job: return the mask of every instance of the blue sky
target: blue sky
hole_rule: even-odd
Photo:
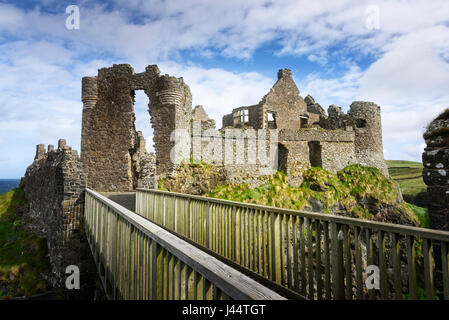
[[[427,123],[449,105],[449,6],[446,0],[424,1],[364,1],[356,0],[328,1],[306,1],[294,0],[264,1],[242,0],[212,1],[115,0],[110,2],[80,1],[76,2],[46,0],[42,1],[0,1],[0,178],[17,178],[23,175],[27,167],[33,160],[36,144],[57,144],[58,138],[65,138],[72,147],[79,150],[82,103],[80,99],[81,77],[96,74],[98,68],[110,66],[115,63],[130,63],[137,72],[142,72],[147,64],[158,64],[162,73],[183,77],[191,89],[194,105],[201,104],[220,127],[222,116],[235,107],[257,103],[275,82],[278,68],[290,68],[303,98],[309,93],[326,109],[331,104],[337,104],[346,110],[353,100],[373,101],[382,107],[383,139],[386,159],[420,160],[424,145],[422,134]],[[151,150],[152,133],[145,94],[138,92],[135,105],[137,130],[142,130],[147,138],[147,148]],[[80,12],[80,30],[68,30],[65,25],[67,5],[78,5]],[[369,28],[370,21],[379,21],[375,28]]]

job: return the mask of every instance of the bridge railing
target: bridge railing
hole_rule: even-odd
[[[85,202],[85,221],[87,237],[107,296],[111,299],[268,299],[285,299],[281,296],[195,247],[169,232],[101,195],[87,188]]]
[[[266,279],[311,299],[449,299],[449,275],[448,266],[449,232],[358,219],[334,215],[291,210],[156,190],[137,189],[136,212],[146,218],[204,247]]]

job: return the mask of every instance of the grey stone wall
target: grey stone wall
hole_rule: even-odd
[[[185,85],[183,79],[160,74],[159,70],[156,65],[148,66],[144,72],[136,74],[131,66],[126,64],[122,64],[107,68],[99,69],[97,77],[84,77],[82,83],[83,87],[82,91],[83,109],[81,155],[86,172],[88,186],[98,191],[127,191],[135,189],[143,177],[139,177],[138,134],[135,129],[134,100],[134,90],[143,90],[149,98],[149,112],[154,133],[154,145],[156,153],[156,175],[163,176],[170,172],[174,166],[170,154],[175,142],[170,135],[177,129],[183,129],[189,132],[191,115],[191,96],[189,87]]]
[[[424,135],[426,146],[422,155],[422,159],[424,167],[423,172],[423,179],[427,186],[427,193],[429,221],[431,228],[436,229],[449,230],[449,109],[445,109],[447,110],[439,116],[433,121],[429,125]]]
[[[21,183],[29,203],[29,212],[25,214],[28,226],[41,237],[45,237],[47,241],[52,272],[48,279],[54,287],[62,286],[65,278],[65,268],[69,265],[78,265],[83,273],[89,270],[90,252],[85,238],[83,221],[84,191],[86,184],[83,166],[78,155],[77,151],[73,150],[61,140],[57,150],[50,148],[48,153],[41,154],[39,147],[35,160],[27,169]]]
[[[357,159],[357,163],[369,167],[377,167],[385,176],[389,176],[387,167],[383,155],[382,127],[381,124],[381,112],[379,106],[371,102],[354,101],[351,105],[348,114],[348,124],[354,128],[355,134],[355,151]]]
[[[383,155],[382,133],[380,107],[371,102],[354,101],[351,105],[348,114],[343,113],[340,107],[333,105],[329,107],[327,116],[322,107],[309,95],[304,99],[299,95],[299,90],[294,82],[290,69],[281,69],[278,73],[278,80],[258,105],[247,107],[250,112],[250,120],[248,126],[256,129],[270,127],[267,117],[267,113],[273,113],[275,117],[276,128],[281,130],[279,136],[283,146],[287,147],[288,160],[287,171],[292,173],[294,163],[301,162],[305,165],[314,165],[310,158],[310,148],[316,144],[316,149],[321,150],[321,156],[320,166],[334,173],[349,164],[358,163],[365,166],[378,168],[384,175],[388,176],[388,172]],[[232,121],[234,113],[243,108],[237,108],[230,114],[223,117],[223,126],[236,126]],[[295,141],[309,141],[309,147],[304,147],[306,143],[295,143]]]

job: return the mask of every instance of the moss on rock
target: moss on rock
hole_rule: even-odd
[[[370,168],[359,165],[351,165],[334,174],[321,168],[312,167],[304,172],[302,184],[298,187],[289,186],[287,176],[280,171],[268,178],[266,183],[257,188],[251,188],[246,184],[234,184],[220,185],[211,191],[208,196],[218,198],[297,210],[317,211],[371,220],[418,226],[420,222],[413,211],[402,199],[401,193],[396,182],[387,178],[376,168]]]

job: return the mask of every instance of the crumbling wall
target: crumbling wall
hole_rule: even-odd
[[[135,189],[145,178],[139,176],[139,138],[135,128],[134,99],[134,90],[143,90],[149,98],[149,111],[154,132],[154,144],[156,155],[156,175],[163,176],[172,171],[176,159],[172,159],[171,152],[176,142],[172,134],[177,129],[190,130],[191,108],[191,97],[190,90],[181,77],[177,78],[166,75],[161,76],[156,65],[148,66],[144,72],[135,74],[133,68],[127,64],[121,64],[108,68],[99,69],[97,77],[84,77],[82,83],[83,116],[82,127],[81,156],[86,172],[88,187],[101,191],[127,191]],[[142,157],[148,158],[146,154],[141,153]],[[142,161],[148,163],[148,159]]]
[[[47,239],[50,260],[52,267],[52,273],[48,280],[53,286],[57,287],[62,285],[66,276],[64,271],[68,265],[76,265],[80,267],[81,272],[87,272],[90,253],[84,234],[83,216],[84,196],[84,189],[86,184],[83,166],[76,151],[65,145],[65,140],[60,140],[57,151],[50,145],[46,154],[43,145],[38,145],[35,160],[27,169],[21,183],[29,203],[29,211],[25,216],[29,227],[39,236]]]
[[[430,227],[436,229],[449,230],[449,108],[430,123],[424,135],[426,146],[422,155],[422,159],[424,167],[423,172],[423,179],[427,186],[427,190],[428,210]]]
[[[350,109],[348,113],[348,125],[353,127],[355,132],[355,152],[357,160],[357,163],[365,166],[378,168],[386,177],[390,177],[388,171],[383,154],[383,147],[382,132],[380,107],[372,102],[355,101],[350,105]]]
[[[291,129],[296,129],[300,128],[300,115],[307,111],[307,106],[305,101],[299,94],[299,90],[293,80],[291,70],[287,69],[282,69],[278,71],[278,80],[270,90],[270,92],[264,96],[259,104],[260,105],[259,118],[260,116],[259,124],[263,124],[260,128],[267,128],[267,112],[276,112],[276,125],[278,129],[290,128]]]

